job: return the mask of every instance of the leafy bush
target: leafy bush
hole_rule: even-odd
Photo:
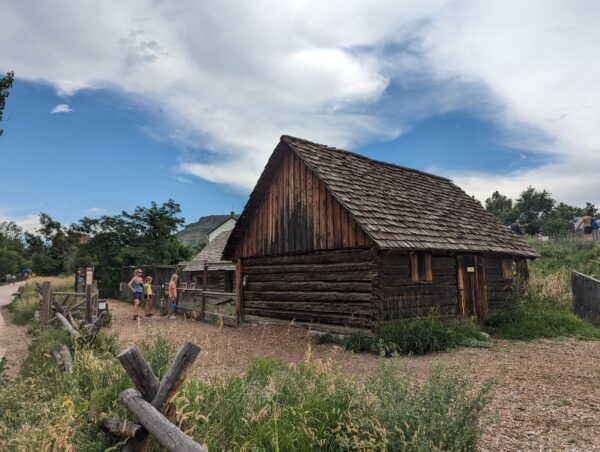
[[[484,340],[474,323],[467,321],[445,318],[431,315],[429,316],[397,321],[382,325],[377,334],[377,338],[387,344],[394,344],[401,353],[423,354],[457,347],[464,346],[467,339],[482,341]]]
[[[428,316],[393,321],[385,324],[372,336],[362,333],[354,333],[348,336],[324,335],[317,338],[320,343],[330,342],[340,344],[351,350],[359,352],[370,351],[383,355],[390,355],[395,353],[412,354],[424,354],[437,351],[441,351],[463,346],[476,347],[488,347],[492,345],[485,340],[474,323],[469,321],[442,317],[432,314]]]

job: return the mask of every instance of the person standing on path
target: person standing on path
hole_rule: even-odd
[[[152,283],[152,277],[148,275],[145,279],[144,288],[145,310],[146,317],[153,317],[153,305],[152,300],[153,296]]]
[[[173,274],[170,281],[168,289],[168,293],[169,313],[168,319],[170,320],[177,319],[174,315],[174,310],[176,305],[177,299],[177,286],[178,276],[177,274]]]
[[[143,284],[142,273],[143,273],[141,269],[136,269],[133,277],[128,284],[128,286],[133,293],[134,302],[133,311],[133,320],[137,320],[139,317],[139,306],[140,306],[143,294]]]

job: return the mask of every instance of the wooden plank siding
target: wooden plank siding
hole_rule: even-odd
[[[415,282],[411,275],[410,255],[406,253],[383,252],[379,257],[379,271],[378,278],[380,311],[381,315],[380,321],[426,314],[433,311],[442,314],[456,314],[458,307],[458,296],[456,266],[456,259],[450,256],[440,255],[431,256],[432,282]]]
[[[485,272],[485,282],[487,298],[488,313],[494,313],[507,307],[510,302],[513,280],[503,277],[502,259],[507,256],[487,254],[483,256],[483,265]]]
[[[573,307],[576,314],[588,321],[597,325],[600,325],[600,280],[593,278],[589,276],[572,270],[571,276],[572,280]]]
[[[349,326],[370,326],[373,315],[372,290],[372,283],[376,270],[371,259],[371,250],[353,249],[351,250],[326,251],[295,255],[271,257],[242,258],[242,266],[246,283],[243,293],[244,314],[292,320],[337,324]]]
[[[291,152],[286,151],[253,215],[241,242],[236,257],[247,257],[266,256],[292,253],[362,247],[371,247],[373,243],[330,192],[324,184],[298,156]]]

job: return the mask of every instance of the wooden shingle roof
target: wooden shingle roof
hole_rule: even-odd
[[[209,270],[235,270],[235,265],[229,261],[223,261],[222,258],[223,251],[230,235],[231,231],[223,231],[216,237],[190,261],[184,266],[183,271],[204,271],[204,263],[214,264],[209,266]]]
[[[275,153],[283,146],[296,153],[327,187],[335,198],[344,206],[359,225],[378,247],[384,249],[426,250],[465,252],[493,252],[533,258],[538,256],[535,250],[524,240],[511,234],[508,228],[499,223],[494,215],[484,210],[481,205],[448,179],[420,171],[370,159],[361,155],[315,143],[302,139],[283,135]],[[231,255],[231,250],[239,236],[235,232],[226,248],[226,255]],[[265,169],[257,187],[263,185],[268,173]],[[247,208],[259,194],[255,189],[251,196]]]

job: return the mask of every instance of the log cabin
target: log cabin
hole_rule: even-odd
[[[237,269],[236,283],[239,315],[243,318],[257,317],[349,326],[374,327],[386,321],[434,312],[446,315],[470,316],[481,322],[491,313],[506,306],[511,291],[514,265],[526,271],[527,260],[537,257],[536,253],[521,237],[515,237],[475,200],[448,179],[424,172],[374,160],[354,153],[284,135],[273,152],[224,248],[223,259],[235,261]]]

